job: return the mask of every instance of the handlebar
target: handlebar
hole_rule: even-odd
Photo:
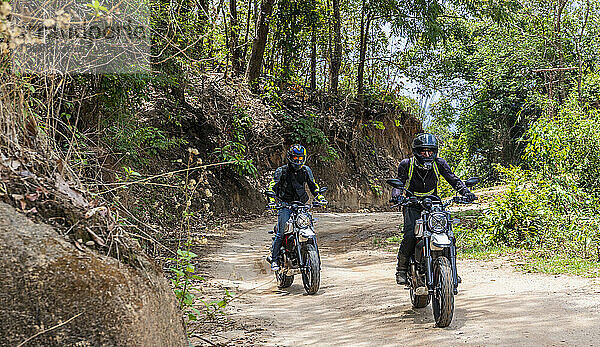
[[[470,201],[463,197],[459,196],[456,196],[451,199],[451,202],[462,204],[470,204],[476,202],[474,201]],[[477,197],[475,197],[475,200],[477,200]]]
[[[314,201],[310,204],[302,204],[279,202],[275,208],[273,209],[279,210],[284,208],[288,208],[291,206],[296,205],[297,208],[311,208],[324,206],[327,204]]]
[[[327,202],[322,202],[314,200],[310,204],[306,204],[300,201],[285,202],[283,201],[278,197],[273,195],[267,195],[277,200],[276,206],[272,209],[279,210],[280,210],[284,208],[288,208],[292,206],[296,206],[296,208],[304,208],[309,209],[315,207],[319,207],[327,205]]]
[[[417,197],[413,195],[409,197],[402,202],[395,201],[392,199],[389,201],[392,203],[397,202],[389,207],[394,208],[400,206],[404,207],[411,205],[419,205],[423,207],[423,201],[427,198],[434,198],[436,200],[441,202],[444,207],[447,207],[453,203],[465,204],[469,204],[474,203],[474,201],[470,201],[463,197],[459,196],[455,196],[449,199],[444,202],[439,197],[435,196],[431,196]]]

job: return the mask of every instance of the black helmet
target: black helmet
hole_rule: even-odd
[[[304,164],[306,160],[306,149],[302,145],[296,144],[290,147],[287,153],[287,160],[289,165],[295,170],[300,169]]]
[[[416,158],[417,164],[419,166],[429,170],[433,167],[433,163],[437,157],[438,149],[438,143],[436,138],[433,134],[425,133],[419,133],[414,139],[412,145],[412,149],[414,157]],[[433,152],[431,156],[427,157],[424,156],[420,153],[425,149],[429,149]]]

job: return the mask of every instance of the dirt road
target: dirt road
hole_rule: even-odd
[[[316,296],[305,295],[299,275],[290,288],[279,290],[264,259],[269,251],[271,235],[266,232],[273,220],[265,220],[248,225],[242,230],[234,230],[220,250],[204,260],[213,285],[229,288],[237,294],[247,292],[233,301],[227,309],[230,324],[228,330],[193,341],[198,344],[245,345],[255,344],[295,346],[299,345],[404,346],[456,345],[485,346],[493,345],[600,346],[600,287],[597,282],[579,277],[517,273],[508,262],[460,260],[458,266],[463,282],[455,299],[454,319],[449,327],[442,329],[435,327],[430,306],[423,309],[413,309],[406,290],[394,282],[395,248],[380,242],[399,231],[397,214],[391,213],[349,214],[319,213],[316,225],[322,262],[321,287]]]

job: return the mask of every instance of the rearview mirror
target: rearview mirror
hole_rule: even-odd
[[[481,178],[475,177],[471,177],[464,182],[467,187],[471,187],[479,183],[480,179]]]
[[[397,179],[387,179],[386,182],[387,183],[393,187],[396,188],[400,189],[404,187],[404,183],[401,180]]]
[[[266,195],[271,198],[276,198],[276,194],[272,191],[266,191],[265,194]]]
[[[328,190],[328,188],[326,187],[321,187],[318,192],[320,194],[322,194]]]

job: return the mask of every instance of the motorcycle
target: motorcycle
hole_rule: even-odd
[[[457,273],[455,237],[452,228],[453,224],[459,224],[460,220],[452,217],[446,209],[453,203],[468,204],[472,202],[456,195],[444,202],[439,197],[432,195],[418,197],[404,188],[404,183],[397,179],[389,179],[385,181],[393,187],[406,191],[409,196],[407,201],[395,204],[392,208],[400,206],[418,206],[422,207],[421,218],[415,222],[415,236],[418,241],[415,247],[415,253],[409,258],[408,277],[408,284],[411,302],[414,308],[425,308],[431,301],[436,327],[447,327],[452,321],[454,309],[454,295],[458,294],[459,277]],[[471,178],[464,182],[467,187],[471,187],[479,182],[479,178]]]
[[[309,209],[320,206],[324,204],[314,201],[309,205],[297,201],[286,203],[279,200],[275,193],[271,192],[264,193],[269,197],[274,198],[278,201],[277,210],[288,208],[291,210],[291,215],[284,228],[282,245],[278,262],[280,270],[275,272],[275,277],[279,288],[286,288],[292,285],[295,274],[301,274],[304,288],[307,294],[312,295],[318,292],[320,284],[320,261],[314,228],[314,219]],[[322,187],[317,193],[323,194],[328,188]],[[270,256],[266,258],[269,263],[273,262]]]

